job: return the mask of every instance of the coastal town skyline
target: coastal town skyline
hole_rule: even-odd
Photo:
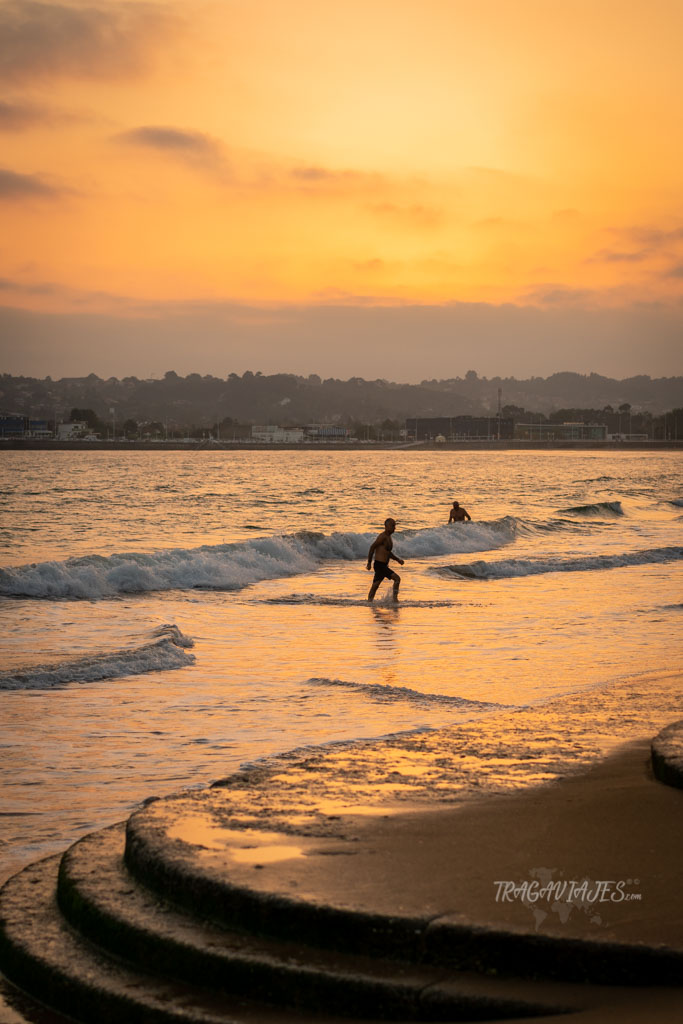
[[[562,12],[540,0],[510,6],[501,0],[348,3],[342,8],[303,0],[214,2],[0,2],[0,34],[3,38],[0,185],[4,237],[0,252],[0,331],[5,372],[33,375],[154,376],[172,365],[179,373],[316,372],[324,376],[390,377],[405,382],[464,373],[474,363],[482,374],[548,375],[562,370],[618,376],[679,374],[682,326],[683,226],[679,201],[683,148],[676,126],[683,111],[678,45],[683,29],[683,8],[670,0],[595,4],[579,0]]]

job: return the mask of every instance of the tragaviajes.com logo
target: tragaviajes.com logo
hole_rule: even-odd
[[[642,895],[638,888],[640,882],[639,878],[593,880],[588,878],[574,879],[554,878],[557,869],[535,868],[530,870],[529,879],[520,881],[502,880],[494,881],[496,903],[520,902],[533,912],[536,932],[544,920],[553,912],[565,924],[574,910],[581,911],[589,917],[591,923],[599,926],[607,923],[603,918],[609,905],[642,900]]]

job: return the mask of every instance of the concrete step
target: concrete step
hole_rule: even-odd
[[[448,977],[405,965],[369,963],[365,958],[325,956],[293,944],[279,946],[224,932],[210,924],[194,921],[149,896],[127,877],[121,867],[122,831],[120,827],[80,842],[68,855],[60,872],[60,857],[52,857],[31,866],[7,882],[0,894],[0,962],[11,982],[82,1024],[322,1024],[335,1024],[353,1015],[356,1020],[473,1021],[544,1017],[585,1005],[586,993],[576,991],[573,1003],[567,1003],[566,992],[552,991],[553,998],[536,998],[525,986],[481,977]],[[316,1004],[318,1009],[273,1005],[272,1000]],[[58,874],[60,893],[71,922],[61,913],[57,899]],[[98,849],[90,871],[85,862]],[[91,937],[76,931],[75,923]],[[94,877],[103,868],[103,878]]]
[[[683,974],[683,949],[666,945],[577,935],[535,932],[531,915],[528,928],[515,921],[505,925],[484,923],[452,909],[453,891],[445,884],[437,900],[412,901],[408,889],[430,873],[419,861],[425,822],[420,818],[415,826],[416,844],[411,850],[405,879],[383,877],[384,866],[396,861],[395,851],[410,833],[408,816],[391,818],[392,833],[381,852],[365,841],[362,828],[334,836],[263,832],[256,828],[239,829],[234,826],[234,800],[230,791],[217,788],[199,793],[187,793],[158,800],[132,815],[127,824],[125,859],[131,874],[161,896],[234,929],[247,919],[253,932],[283,939],[295,932],[306,945],[343,951],[359,949],[372,956],[465,971],[600,985],[680,985]],[[280,850],[277,861],[258,863],[261,848],[266,859],[269,849]],[[244,859],[243,852],[251,850],[255,856]],[[475,841],[472,856],[479,856]],[[461,873],[466,880],[473,870]]]
[[[454,990],[454,981],[444,969],[317,948],[297,942],[295,932],[282,941],[260,937],[243,930],[227,929],[176,910],[139,884],[126,870],[123,859],[125,835],[122,825],[87,836],[76,844],[61,858],[58,886],[58,902],[65,917],[80,933],[115,954],[149,969],[248,996],[258,992],[267,1002],[321,1010],[333,1005],[340,1012],[358,1017],[379,1015],[399,1019],[435,1018],[445,1013],[454,1015],[479,1004],[496,1005],[502,1014],[539,1011],[552,1012],[552,1004],[533,1005],[482,977],[462,978],[462,992]],[[450,983],[448,996],[440,982]]]

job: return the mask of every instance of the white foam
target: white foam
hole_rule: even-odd
[[[58,599],[90,599],[111,598],[122,594],[174,590],[201,589],[235,590],[263,580],[285,577],[315,570],[321,562],[333,560],[359,560],[365,558],[376,533],[321,533],[303,532],[292,535],[266,537],[236,543],[185,549],[171,549],[148,553],[120,553],[105,557],[99,555],[0,569],[0,596]],[[405,558],[490,550],[513,542],[516,531],[516,520],[507,517],[494,523],[461,524],[419,530],[396,536],[396,547]]]
[[[584,556],[579,558],[565,559],[556,558],[531,560],[516,559],[487,562],[482,560],[470,563],[445,566],[432,571],[444,576],[455,576],[462,579],[497,579],[529,576],[557,572],[575,572],[601,570],[675,561],[683,557],[683,547],[667,547],[613,555]]]
[[[33,666],[22,670],[15,669],[0,673],[0,690],[53,689],[73,683],[91,682],[147,673],[179,669],[195,662],[195,657],[184,649],[194,645],[193,639],[183,635],[176,625],[167,625],[154,632],[160,638],[133,649],[126,649],[98,654],[70,661],[66,660],[57,664]]]
[[[419,704],[436,704],[459,709],[476,710],[487,710],[503,708],[508,706],[488,702],[474,701],[462,697],[422,692],[406,687],[378,684],[363,684],[350,681],[320,677],[314,677],[307,680],[307,684],[322,687],[339,687],[351,690],[360,695],[391,704],[397,700],[405,700]]]

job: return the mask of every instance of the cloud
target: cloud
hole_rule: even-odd
[[[62,286],[49,282],[24,282],[6,278],[0,278],[0,292],[11,292],[18,295],[33,296],[60,296],[65,292]]]
[[[178,20],[170,11],[152,3],[121,4],[94,2],[85,6],[30,0],[4,0],[0,5],[0,37],[3,43],[0,53],[0,81],[17,83],[60,76],[95,79],[117,78],[140,74],[148,67],[151,53],[150,39],[157,44],[177,30]]]
[[[383,260],[379,258],[372,258],[364,260],[353,262],[354,269],[364,272],[372,272],[383,271],[388,268],[388,264]]]
[[[336,169],[313,165],[306,165],[288,169],[285,173],[285,179],[288,184],[294,183],[295,187],[310,194],[321,193],[339,193],[366,192],[377,193],[386,187],[387,179],[379,173],[346,169]]]
[[[114,136],[114,140],[125,145],[142,147],[208,170],[225,172],[227,168],[220,142],[205,134],[200,132],[168,126],[142,126]]]
[[[647,249],[631,252],[612,250],[602,250],[594,256],[585,261],[590,263],[595,262],[620,263],[641,262],[649,258],[651,254],[651,250]]]
[[[350,181],[365,177],[358,172],[350,170],[344,170],[340,171],[317,166],[304,166],[291,169],[291,177],[298,181],[308,183]]]
[[[678,243],[683,242],[683,227],[667,228],[666,229],[655,226],[635,226],[619,232],[639,244],[657,247],[663,247]]]
[[[0,100],[0,131],[20,131],[38,124],[49,123],[53,120],[53,115],[45,108],[20,101],[16,102],[4,100]]]
[[[453,377],[471,367],[474,351],[480,376],[545,376],[561,370],[625,377],[641,373],[669,376],[679,372],[683,307],[662,304],[632,305],[616,309],[597,309],[456,303],[438,306],[368,305],[363,299],[337,293],[325,305],[264,308],[225,303],[161,303],[154,307],[95,313],[84,307],[81,313],[54,314],[0,307],[0,334],[18,342],[6,347],[4,371],[16,374],[74,376],[95,372],[101,377],[134,375],[146,377],[172,367],[181,374],[195,372],[221,375],[253,368],[255,351],[263,373],[286,372],[338,377],[385,377],[399,381],[418,381],[428,377]]]
[[[66,124],[73,124],[84,123],[95,119],[94,115],[85,111],[68,111],[44,104],[40,104],[20,99],[0,100],[0,132],[19,132],[38,127],[60,127]]]
[[[371,212],[381,217],[391,219],[405,225],[422,229],[436,227],[443,223],[444,217],[443,211],[437,208],[420,204],[410,204],[406,205],[384,202],[369,206]]]
[[[588,302],[594,298],[594,293],[587,289],[574,289],[562,285],[546,284],[532,289],[524,294],[525,302],[549,306],[572,306]]]
[[[673,279],[683,278],[683,263],[679,263],[671,267],[667,270],[663,276],[665,278],[675,278]]]
[[[64,194],[64,190],[49,184],[36,175],[20,173],[0,168],[0,201],[4,200],[8,201],[30,199],[55,199]]]

